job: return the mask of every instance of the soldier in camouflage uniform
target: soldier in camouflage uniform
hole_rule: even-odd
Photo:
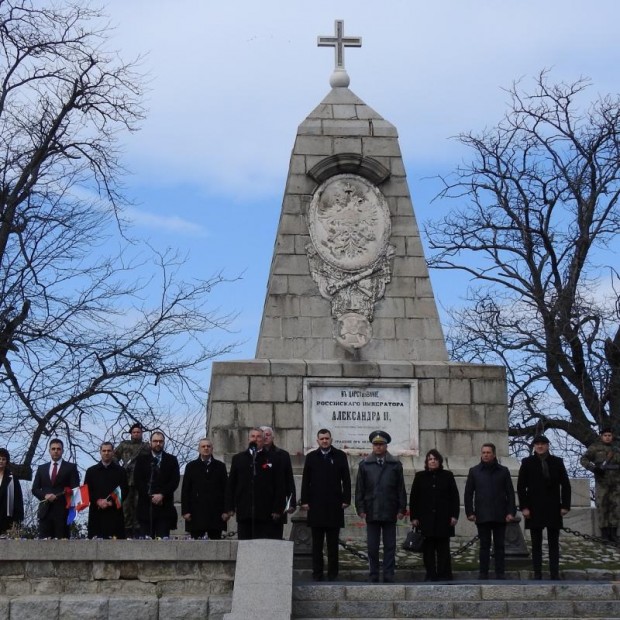
[[[618,542],[617,529],[620,522],[620,448],[614,441],[612,428],[604,428],[601,432],[600,438],[590,445],[580,461],[582,466],[594,473],[595,481],[595,498],[598,522],[603,539]]]
[[[142,424],[134,423],[130,428],[131,439],[123,441],[118,445],[114,452],[116,459],[120,462],[127,472],[128,484],[128,490],[127,495],[123,500],[123,505],[124,519],[127,538],[131,538],[138,535],[139,531],[139,526],[137,518],[137,506],[138,494],[134,482],[134,468],[138,456],[149,453],[150,449],[149,442],[142,442],[143,430]]]

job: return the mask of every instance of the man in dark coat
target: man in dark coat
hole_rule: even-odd
[[[344,527],[344,509],[351,504],[351,481],[347,457],[344,452],[333,447],[331,432],[327,429],[320,429],[317,434],[317,441],[319,448],[309,453],[306,457],[303,471],[301,491],[301,507],[308,512],[307,521],[312,533],[312,574],[315,581],[322,581],[324,568],[323,553],[324,540],[327,540],[328,569],[327,576],[329,581],[333,581],[337,578],[339,570],[338,539],[340,528]]]
[[[174,493],[180,481],[180,471],[176,457],[164,451],[165,435],[160,431],[154,431],[151,436],[151,453],[138,457],[134,472],[134,483],[138,492],[138,506],[137,515],[140,526],[141,536],[148,536],[152,538],[165,538],[169,537],[171,529],[176,528],[177,518],[177,512],[174,506]]]
[[[410,498],[410,517],[413,527],[419,527],[424,536],[423,551],[423,558],[426,571],[425,581],[453,580],[453,576],[451,567],[450,548],[450,537],[455,536],[455,528],[460,512],[460,501],[458,489],[452,472],[443,469],[443,456],[435,449],[431,449],[425,456],[425,469],[416,473],[413,481]]]
[[[468,520],[476,523],[480,540],[479,557],[479,579],[488,579],[490,557],[491,537],[493,542],[495,565],[495,575],[497,579],[505,579],[505,531],[507,523],[513,521],[516,510],[514,489],[508,468],[500,465],[497,460],[495,444],[486,443],[481,446],[481,462],[469,470],[464,493],[464,502],[465,512]]]
[[[268,426],[260,426],[263,433],[263,449],[279,459],[279,465],[283,471],[285,491],[285,510],[279,519],[273,522],[273,527],[274,531],[273,538],[278,539],[282,539],[284,526],[287,522],[287,515],[295,512],[297,503],[296,488],[292,465],[290,455],[287,451],[275,445],[274,440],[274,432],[272,428]]]
[[[238,535],[239,539],[275,538],[273,522],[280,519],[285,509],[285,488],[284,477],[278,457],[263,450],[263,431],[259,428],[252,428],[249,434],[249,444],[247,449],[234,455],[232,459],[226,491],[225,507],[229,517],[236,513]]]
[[[65,488],[73,488],[78,487],[80,482],[79,473],[76,465],[62,458],[64,445],[60,439],[54,437],[49,444],[49,451],[51,458],[51,462],[38,466],[33,482],[32,494],[40,500],[38,511],[39,525],[39,538],[69,538],[70,528],[67,524],[68,511],[64,492]]]
[[[387,451],[387,446],[391,440],[390,435],[383,431],[373,431],[369,436],[369,440],[372,444],[372,454],[360,462],[356,480],[355,503],[357,514],[367,522],[367,541],[369,564],[369,580],[374,583],[379,582],[379,548],[382,535],[384,548],[383,561],[383,581],[389,583],[394,582],[396,542],[396,521],[403,518],[407,504],[407,500],[402,463]]]
[[[525,527],[530,529],[532,545],[532,559],[535,579],[542,579],[542,548],[543,528],[547,528],[550,576],[554,580],[560,579],[559,570],[559,533],[563,525],[563,516],[569,512],[571,505],[571,488],[567,472],[562,459],[549,454],[549,440],[542,434],[533,439],[534,454],[524,459],[519,471],[517,487],[520,509],[525,519]]]
[[[222,533],[227,527],[226,523],[228,516],[225,512],[225,495],[227,480],[227,471],[224,463],[213,458],[213,445],[210,439],[204,438],[199,441],[198,447],[199,457],[187,464],[183,478],[181,497],[181,510],[182,516],[185,521],[185,529],[194,539],[207,537],[212,540],[222,539]]]
[[[88,487],[90,502],[88,520],[88,538],[125,538],[124,516],[122,502],[126,497],[128,487],[126,470],[114,460],[114,445],[110,442],[103,442],[100,447],[100,462],[90,467],[86,472],[84,482]]]

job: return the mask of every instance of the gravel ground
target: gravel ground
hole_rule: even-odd
[[[620,571],[620,546],[616,547],[585,539],[563,531],[560,538],[561,556],[561,570],[575,569],[580,570],[587,570]],[[345,543],[347,548],[340,550],[340,560],[342,568],[357,569],[364,569],[367,565],[365,558],[358,557],[357,553],[365,555],[365,541],[357,539],[346,539]],[[453,556],[453,571],[466,571],[475,570],[478,565],[478,541]],[[413,554],[399,549],[397,551],[397,567],[407,569],[422,568],[421,554]],[[530,566],[531,556],[516,558],[507,557],[507,567],[516,564],[526,568]],[[457,551],[468,541],[462,540],[457,541],[453,539],[451,547],[453,552]],[[547,564],[546,542],[543,547],[545,569]],[[529,534],[526,534],[526,542],[529,553],[530,549]]]

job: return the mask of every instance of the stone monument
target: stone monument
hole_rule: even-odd
[[[507,400],[504,367],[450,362],[413,209],[396,129],[350,90],[344,62],[344,47],[361,47],[361,38],[343,36],[343,21],[337,21],[335,36],[317,38],[319,46],[334,46],[336,60],[328,94],[299,126],[290,161],[255,359],[213,363],[208,411],[208,431],[221,451],[231,454],[245,445],[248,428],[266,424],[276,428],[278,444],[296,456],[314,448],[317,429],[327,426],[332,432],[335,445],[354,455],[369,451],[367,434],[378,427],[388,431],[394,439],[390,451],[400,455],[409,474],[420,466],[426,450],[435,447],[446,457],[449,468],[461,477],[478,458],[481,443],[493,441],[505,463],[508,459]]]

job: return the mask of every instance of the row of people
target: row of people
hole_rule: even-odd
[[[356,511],[366,520],[370,582],[379,582],[379,536],[383,535],[383,582],[394,581],[396,541],[396,523],[405,513],[407,501],[402,464],[386,450],[391,438],[386,432],[376,431],[370,434],[372,453],[359,464],[356,488]],[[542,434],[533,440],[534,454],[523,460],[518,474],[517,493],[526,528],[531,532],[534,578],[542,580],[542,549],[543,529],[547,530],[550,575],[552,579],[559,579],[559,533],[562,526],[562,518],[571,508],[571,487],[562,459],[549,454],[549,440]],[[443,468],[443,456],[433,448],[426,454],[424,470],[416,473],[411,489],[409,502],[412,527],[419,527],[424,535],[423,560],[428,581],[451,580],[452,574],[449,541],[454,535],[460,512],[460,497],[453,474]],[[491,540],[493,544],[496,579],[505,579],[505,533],[507,524],[515,519],[516,511],[515,494],[509,470],[498,463],[495,445],[486,442],[481,448],[481,461],[469,470],[464,491],[464,506],[467,519],[476,524],[479,537],[479,579],[489,579]]]
[[[287,513],[295,511],[296,499],[290,455],[273,444],[273,431],[269,426],[250,430],[249,447],[233,457],[229,478],[224,463],[213,458],[213,445],[207,438],[200,441],[198,458],[187,465],[182,492],[182,516],[192,537],[220,538],[229,518],[236,513],[239,538],[281,538]],[[164,451],[164,433],[154,432],[150,444],[142,441],[142,428],[137,424],[130,429],[131,439],[115,449],[108,441],[100,446],[101,461],[87,470],[85,481],[90,491],[89,536],[120,538],[129,535],[166,537],[178,521],[172,498],[180,480],[177,459]],[[317,435],[318,449],[307,455],[302,479],[301,506],[307,510],[313,541],[313,578],[323,579],[323,543],[327,540],[328,562],[327,579],[338,577],[338,534],[344,523],[344,509],[351,503],[351,485],[346,455],[332,446],[331,431],[322,428]],[[355,504],[358,514],[367,521],[370,581],[378,581],[380,540],[383,536],[384,552],[383,580],[393,580],[397,520],[403,516],[407,504],[401,463],[387,451],[390,436],[382,431],[371,433],[372,454],[361,462],[358,469]],[[534,455],[524,460],[519,475],[518,491],[521,509],[532,534],[534,573],[539,579],[542,571],[542,531],[547,526],[551,577],[557,579],[559,568],[559,533],[562,517],[570,507],[570,486],[562,460],[548,454],[548,440],[543,435],[534,439]],[[459,495],[452,474],[443,469],[443,457],[434,449],[426,454],[424,471],[416,473],[410,496],[411,524],[421,527],[425,537],[423,556],[428,579],[451,579],[449,541],[458,518]],[[504,576],[504,526],[514,518],[516,510],[509,472],[497,462],[494,445],[485,443],[481,450],[481,462],[469,471],[464,499],[467,518],[476,523],[480,539],[480,578],[488,578],[491,540],[494,544],[496,578]],[[32,491],[39,500],[40,537],[68,537],[64,489],[79,486],[77,466],[62,459],[63,443],[57,438],[49,443],[50,463],[38,467]],[[8,451],[0,449],[0,501],[8,506],[0,517],[0,532],[23,517],[20,485],[10,474]],[[618,475],[617,452],[606,428],[601,435],[602,448],[592,445],[581,462],[595,465],[598,485]],[[604,523],[617,523],[617,511],[608,510],[617,487],[601,503],[610,515],[602,525],[615,535],[615,529]],[[123,498],[121,512],[111,491],[119,487]]]
[[[230,517],[237,512],[239,524],[239,538],[267,537],[281,540],[288,513],[294,512],[297,501],[290,455],[273,444],[273,429],[266,426],[250,431],[250,448],[233,457],[230,480],[224,462],[213,458],[213,443],[208,439],[201,439],[198,448],[198,458],[187,465],[181,491],[181,508],[186,530],[195,538],[220,539]],[[180,469],[176,457],[164,450],[165,438],[161,431],[152,432],[149,444],[142,440],[142,427],[136,423],[130,430],[131,439],[120,444],[116,450],[111,442],[102,443],[99,450],[100,462],[87,469],[83,484],[89,495],[88,537],[108,538],[143,537],[166,538],[176,528],[178,516],[174,504],[174,494],[180,482]],[[77,466],[63,458],[64,446],[62,440],[55,438],[48,443],[50,461],[37,468],[31,491],[39,501],[37,513],[40,538],[68,538],[70,531],[66,490],[81,488]],[[5,533],[14,523],[23,520],[23,500],[19,481],[11,473],[9,452],[0,449],[0,500],[7,505],[0,518],[0,534]],[[272,514],[268,521],[262,520],[262,507],[270,505]],[[246,461],[250,458],[255,474],[250,480]]]

